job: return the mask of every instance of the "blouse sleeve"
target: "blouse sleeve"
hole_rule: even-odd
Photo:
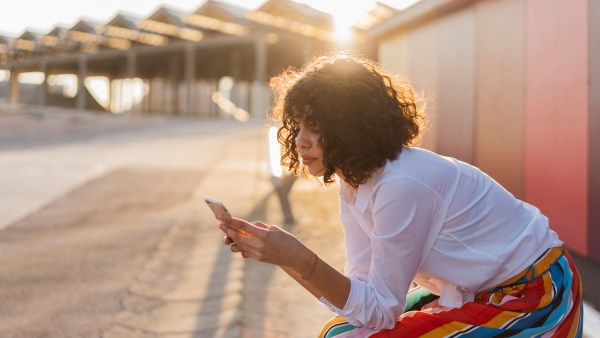
[[[367,234],[358,223],[356,219],[352,214],[346,202],[340,201],[340,220],[343,226],[346,254],[346,262],[344,270],[344,274],[349,277],[353,277],[359,280],[367,280],[370,263],[371,255],[370,240]]]
[[[371,236],[371,260],[368,281],[362,281],[351,277],[351,290],[347,301],[340,314],[346,318],[352,325],[381,329],[390,329],[394,327],[397,320],[404,310],[406,294],[419,267],[421,252],[436,212],[441,207],[441,200],[438,195],[424,185],[409,178],[393,178],[380,182],[373,190],[370,201],[374,226]]]

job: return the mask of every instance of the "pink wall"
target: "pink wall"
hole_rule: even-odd
[[[570,247],[581,254],[587,255],[588,199],[588,9],[588,0],[527,0],[525,22],[526,28],[525,61],[526,93],[525,97],[524,188],[525,199],[540,208],[550,219],[551,226]]]
[[[475,75],[475,11],[471,6],[442,17],[437,20],[438,58],[437,87],[444,90],[438,90],[435,104],[438,108],[439,115],[437,119],[439,126],[437,130],[437,150],[440,154],[454,157],[473,164],[473,148],[475,87],[474,83]]]
[[[600,0],[491,0],[470,2],[455,0],[456,7],[443,11],[436,7],[438,0],[422,0],[422,6],[407,9],[382,39],[379,45],[380,58],[386,68],[400,67],[425,93],[434,93],[428,111],[433,114],[432,127],[425,135],[424,143],[435,151],[471,162],[489,173],[514,194],[537,206],[550,220],[550,225],[574,252],[600,260],[600,246],[596,245],[600,234],[600,86]]]
[[[476,99],[475,136],[474,144],[475,150],[475,164],[491,176],[517,197],[523,198],[523,147],[524,51],[525,27],[524,22],[525,10],[525,0],[503,0],[501,1],[479,1],[474,4],[477,13],[476,74]]]
[[[600,238],[600,1],[593,0],[589,2],[590,33],[589,40],[590,89],[589,96],[590,107],[589,112],[589,147],[589,206],[588,251],[589,255],[600,262],[600,246],[598,242]]]

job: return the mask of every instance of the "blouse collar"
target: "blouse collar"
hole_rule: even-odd
[[[361,212],[364,212],[368,206],[374,189],[381,176],[388,166],[389,162],[387,160],[384,166],[375,170],[375,171],[367,180],[367,181],[359,185],[358,188],[354,188],[349,184],[340,180],[341,185],[340,188],[340,196],[345,203],[352,205]]]

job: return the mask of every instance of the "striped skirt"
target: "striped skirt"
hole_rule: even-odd
[[[478,294],[473,302],[465,303],[460,309],[429,305],[427,309],[421,308],[439,298],[425,290],[418,288],[409,292],[404,314],[400,317],[394,329],[377,331],[372,329],[356,327],[350,324],[342,317],[334,317],[324,327],[318,337],[350,338],[355,337],[526,337],[581,337],[583,330],[582,324],[583,314],[580,276],[569,254],[561,246],[549,250],[532,265],[513,278],[491,291]]]

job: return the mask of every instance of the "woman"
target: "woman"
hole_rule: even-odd
[[[581,287],[578,272],[556,233],[550,230],[548,219],[536,208],[514,197],[491,178],[473,166],[414,146],[424,126],[423,105],[408,82],[402,82],[383,72],[374,62],[343,54],[317,57],[298,71],[290,70],[271,80],[276,99],[272,115],[282,123],[278,136],[283,148],[282,163],[298,174],[321,177],[327,185],[340,178],[340,217],[344,228],[347,260],[344,274],[338,272],[292,235],[275,226],[229,217],[222,218],[220,227],[226,234],[224,242],[245,257],[280,266],[337,315],[323,327],[321,337],[458,337],[531,337],[535,336],[580,337],[582,333]],[[420,286],[409,291],[413,281]]]

